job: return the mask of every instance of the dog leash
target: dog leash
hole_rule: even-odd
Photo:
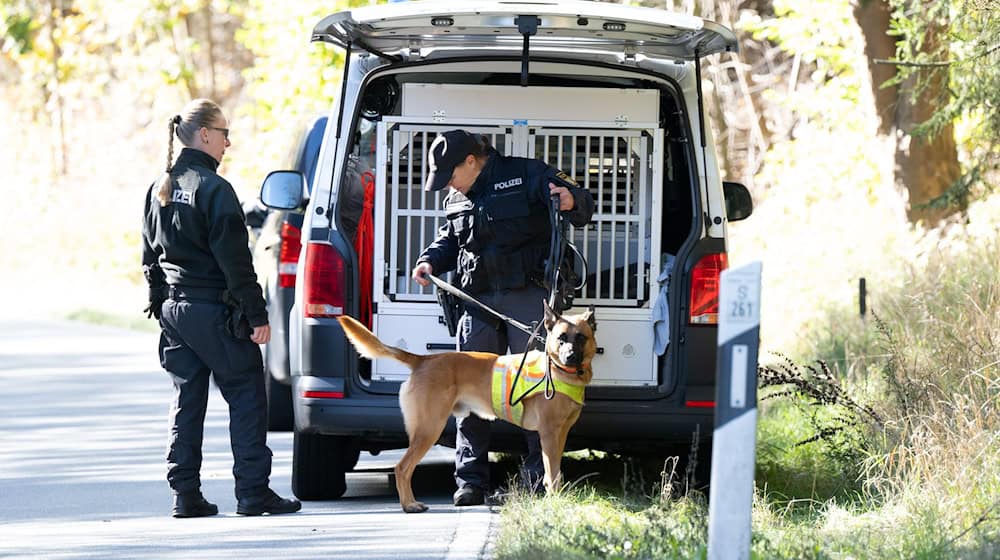
[[[473,304],[494,316],[528,334],[530,338],[545,344],[545,339],[537,334],[537,327],[533,328],[497,311],[485,304],[477,300],[470,295],[446,282],[438,277],[431,274],[424,275],[440,289],[445,291],[461,299],[466,302]]]

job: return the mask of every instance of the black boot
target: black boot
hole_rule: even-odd
[[[172,516],[176,518],[191,518],[198,517],[213,516],[218,514],[218,506],[207,501],[199,490],[174,495],[174,503],[172,512]]]
[[[454,505],[460,507],[482,505],[485,503],[485,492],[480,488],[475,486],[467,485],[459,488],[453,495],[453,501]]]
[[[258,516],[264,514],[282,514],[298,512],[301,508],[301,504],[298,500],[282,498],[270,489],[267,489],[263,496],[251,499],[242,499],[238,501],[236,513],[241,515],[252,516]]]

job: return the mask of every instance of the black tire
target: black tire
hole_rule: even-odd
[[[357,440],[351,437],[301,433],[295,433],[293,444],[292,479],[292,491],[299,500],[333,500],[341,497],[346,490],[346,472],[354,468],[358,460],[360,452]]]
[[[268,431],[292,431],[294,424],[291,387],[283,384],[273,378],[271,374],[265,370],[265,385],[267,397],[268,417]]]

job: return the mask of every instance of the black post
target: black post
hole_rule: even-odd
[[[864,319],[866,316],[866,280],[863,276],[859,280],[859,309],[861,318]]]

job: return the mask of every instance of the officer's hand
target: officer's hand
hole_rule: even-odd
[[[146,314],[147,318],[154,318],[158,321],[160,319],[162,304],[162,302],[150,302],[143,310]]]
[[[155,294],[151,290],[149,302],[147,306],[142,312],[146,313],[147,318],[154,318],[158,321],[160,319],[162,307],[164,299]]]
[[[433,273],[433,267],[427,262],[420,262],[413,270],[411,274],[411,278],[423,287],[430,285],[430,280],[425,276]]]
[[[562,186],[558,186],[550,182],[549,185],[550,191],[550,195],[558,195],[560,199],[560,211],[565,211],[572,210],[575,205],[575,200],[573,196],[567,188]]]
[[[262,325],[264,326],[254,327],[253,332],[250,337],[251,341],[257,344],[265,344],[269,342],[270,338],[270,329],[269,325]]]

